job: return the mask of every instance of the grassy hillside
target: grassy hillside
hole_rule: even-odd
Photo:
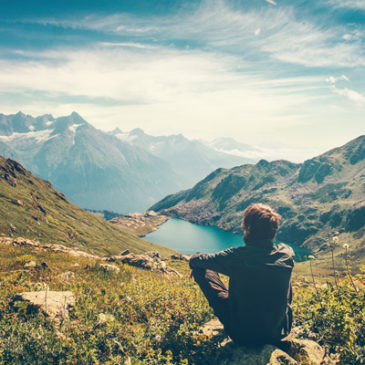
[[[218,169],[190,189],[167,197],[150,208],[163,214],[181,218],[197,223],[216,226],[237,233],[242,233],[241,227],[242,211],[252,203],[266,203],[274,207],[284,218],[277,236],[279,240],[307,247],[315,251],[328,252],[332,235],[341,235],[342,244],[351,243],[350,252],[351,258],[365,262],[365,136],[361,136],[347,144],[300,164],[296,164],[286,161],[276,161],[270,162],[263,160],[254,165],[244,165],[229,169]]]
[[[0,364],[101,364],[206,365],[216,364],[228,355],[218,347],[218,340],[212,340],[201,334],[195,334],[201,324],[212,318],[212,313],[196,284],[188,278],[187,262],[168,260],[168,266],[174,266],[185,275],[181,278],[146,271],[118,263],[119,272],[106,271],[93,259],[46,251],[35,251],[30,247],[15,247],[0,243]],[[347,279],[339,281],[337,290],[331,284],[319,285],[317,292],[312,285],[299,277],[294,277],[294,312],[295,326],[301,326],[302,336],[314,339],[324,346],[329,356],[340,360],[339,364],[361,364],[360,360],[364,358],[365,332],[364,293],[365,275],[354,279],[361,291],[356,293]],[[69,319],[55,322],[35,308],[17,300],[16,294],[24,291],[45,290],[70,291],[76,295],[76,305],[70,310]],[[25,269],[25,264],[32,260],[47,263],[47,269]],[[65,271],[73,275],[62,276]],[[334,364],[329,361],[325,364]]]
[[[166,255],[170,254],[174,251],[165,247],[153,244],[139,238],[135,235],[107,222],[93,214],[85,211],[68,201],[64,195],[55,190],[49,182],[35,177],[16,162],[0,157],[0,234],[7,236],[11,235],[24,237],[38,240],[42,242],[57,243],[80,248],[85,251],[103,254],[118,254],[121,250],[128,249],[135,253],[151,250],[157,250]]]

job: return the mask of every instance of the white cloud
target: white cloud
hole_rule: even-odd
[[[91,15],[77,21],[68,20],[58,21],[60,25],[78,28],[92,29],[125,36],[132,36],[140,41],[135,44],[157,41],[166,44],[172,44],[176,41],[183,40],[188,43],[197,41],[217,51],[227,51],[245,56],[246,53],[253,52],[262,59],[281,61],[312,67],[348,67],[365,66],[365,48],[361,42],[349,41],[361,38],[361,33],[357,30],[349,30],[345,25],[341,26],[337,25],[331,26],[314,23],[314,19],[303,19],[298,17],[292,6],[268,7],[252,10],[232,8],[223,0],[205,0],[198,6],[164,17],[160,16],[138,17],[126,14],[116,14],[105,16]]]
[[[365,104],[365,95],[362,94],[354,90],[350,89],[346,87],[340,88],[335,84],[340,81],[350,82],[350,80],[346,75],[342,75],[339,77],[329,76],[326,80],[326,82],[330,84],[330,88],[335,94],[343,96],[359,105]]]
[[[326,82],[331,83],[329,84],[334,84],[338,81],[350,81],[348,77],[345,75],[341,75],[340,77],[328,76],[330,77],[326,78]]]
[[[277,60],[309,66],[341,66],[352,67],[365,64],[365,58],[364,47],[357,43],[349,43],[347,39],[343,39],[343,34],[350,34],[354,37],[359,37],[359,31],[346,32],[346,28],[341,26],[323,28],[309,20],[297,19],[293,8],[289,7],[274,8],[270,7],[254,11],[232,9],[222,0],[206,0],[197,8],[189,13],[180,13],[174,16],[155,18],[139,18],[131,17],[125,14],[116,14],[103,18],[95,16],[86,18],[80,22],[81,26],[114,32],[127,35],[156,37],[160,40],[173,41],[177,39],[192,40],[198,40],[216,49],[222,49],[239,53],[254,49],[256,53],[263,52]],[[260,33],[260,38],[251,36]]]
[[[365,105],[365,95],[362,94],[354,90],[346,88],[339,88],[334,85],[331,85],[331,90],[337,94],[343,96],[359,105]]]
[[[342,8],[349,8],[356,9],[365,10],[365,4],[364,0],[329,0],[328,2],[335,7]]]
[[[319,96],[310,94],[317,91],[323,81],[322,77],[308,77],[269,79],[249,70],[248,65],[244,72],[235,70],[243,64],[240,58],[216,53],[196,51],[182,51],[165,48],[152,49],[140,47],[114,47],[99,44],[99,48],[74,50],[55,50],[37,54],[41,61],[0,61],[0,92],[17,94],[21,96],[25,91],[29,94],[43,93],[44,97],[11,105],[31,114],[41,114],[48,112],[58,115],[67,114],[75,110],[100,128],[111,129],[123,120],[122,129],[131,129],[137,126],[158,131],[182,132],[192,135],[211,134],[215,136],[230,134],[254,135],[264,130],[267,134],[276,129],[277,124],[290,128],[303,121],[297,110],[304,107]],[[8,105],[0,102],[0,107],[3,112],[13,112]],[[103,105],[103,102],[94,102],[99,99],[113,100],[112,105]],[[83,96],[83,102],[77,102],[79,96]],[[68,96],[66,101],[61,100],[63,95]],[[214,129],[209,128],[214,123]]]

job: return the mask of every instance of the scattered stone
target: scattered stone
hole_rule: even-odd
[[[104,324],[106,323],[115,321],[115,317],[111,314],[109,314],[99,313],[97,319],[98,317],[98,324]]]
[[[36,268],[37,264],[37,262],[35,261],[28,261],[30,262],[26,262],[24,265],[24,268],[28,269],[32,269]]]
[[[169,275],[174,275],[180,277],[182,275],[175,270],[167,266],[163,260],[158,252],[152,252],[148,253],[139,255],[132,253],[126,255],[112,256],[104,259],[107,261],[112,262],[119,262],[133,266],[139,267],[139,268],[152,271],[157,272],[163,273]]]
[[[167,266],[165,262],[166,259],[161,257],[159,252],[155,251],[151,251],[140,255],[128,252],[130,250],[125,250],[119,255],[107,257],[102,257],[84,252],[76,248],[72,248],[57,244],[42,244],[38,241],[27,239],[20,237],[15,238],[9,237],[0,237],[0,243],[14,246],[25,247],[30,247],[35,250],[42,250],[68,254],[77,257],[82,257],[100,261],[101,260],[109,262],[120,262],[144,269],[169,275],[174,275],[182,278],[181,274],[172,268]],[[28,262],[24,267],[28,269],[49,269],[47,264],[43,262],[39,264],[35,262]],[[104,265],[111,266],[115,272],[119,272],[119,268],[113,265],[103,264],[99,265],[103,267]],[[72,267],[79,267],[79,264],[75,263]],[[108,270],[105,266],[104,269]]]
[[[52,319],[61,318],[69,318],[69,311],[70,307],[74,306],[75,302],[75,298],[74,294],[70,291],[48,291],[47,290],[43,291],[25,292],[16,295],[15,300],[28,301],[32,305],[37,307]]]
[[[24,268],[27,269],[43,270],[50,269],[46,262],[37,263],[36,261],[30,261],[24,264]]]
[[[157,251],[149,251],[144,254],[153,258],[157,258],[161,259],[161,256],[159,252]]]
[[[33,286],[34,291],[40,291],[44,290],[49,291],[49,285],[47,283],[41,282],[36,282]]]
[[[190,259],[190,256],[188,255],[178,254],[174,254],[170,256],[172,258],[170,259],[178,260],[187,261],[187,263]]]
[[[312,365],[318,365],[322,364],[325,356],[325,350],[317,343],[307,339],[300,339],[294,338],[292,334],[283,340],[280,345],[280,349],[272,345],[268,345],[258,348],[250,348],[235,345],[231,340],[225,338],[223,326],[218,319],[213,319],[202,326],[196,335],[204,335],[210,337],[217,337],[222,341],[219,346],[219,357],[221,360],[216,365],[299,365],[303,364]]]
[[[94,255],[81,251],[76,248],[72,248],[57,244],[42,244],[38,241],[27,239],[20,237],[15,238],[9,237],[0,237],[0,243],[16,246],[25,247],[31,247],[35,249],[42,250],[64,253],[77,257],[82,257],[94,259],[101,259],[101,257]]]
[[[120,268],[117,267],[117,266],[109,264],[100,264],[100,267],[104,269],[106,271],[118,273],[120,272]]]
[[[75,279],[75,275],[74,272],[70,271],[67,271],[62,273],[58,275],[57,274],[57,278],[63,281],[67,281]]]

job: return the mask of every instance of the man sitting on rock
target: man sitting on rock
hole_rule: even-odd
[[[254,204],[247,208],[243,214],[242,226],[244,233],[244,241],[246,245],[235,248],[231,248],[214,254],[196,254],[191,257],[190,262],[193,277],[200,287],[216,315],[223,324],[226,332],[234,342],[240,345],[255,346],[266,344],[278,344],[282,338],[289,334],[292,324],[292,311],[290,306],[292,298],[291,281],[291,275],[294,265],[294,253],[292,248],[282,243],[273,245],[273,240],[280,224],[281,216],[270,207],[262,204]],[[229,290],[221,281],[218,272],[229,276]]]

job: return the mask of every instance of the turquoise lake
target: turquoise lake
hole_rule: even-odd
[[[206,253],[207,252],[217,252],[227,248],[240,246],[244,244],[241,235],[239,235],[224,231],[216,227],[198,225],[179,219],[170,219],[160,226],[158,230],[148,234],[144,238],[148,241],[161,244],[174,249],[185,254],[192,254],[198,252]],[[293,248],[296,254],[296,261],[301,261],[306,260],[311,253],[310,251],[288,243]]]

